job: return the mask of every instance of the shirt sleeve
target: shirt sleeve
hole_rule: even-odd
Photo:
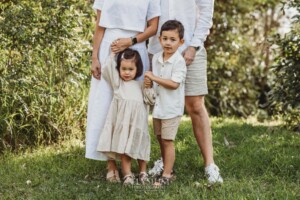
[[[102,10],[103,4],[104,4],[104,0],[95,0],[92,8],[95,10]]]
[[[118,70],[116,68],[117,63],[116,65],[115,57],[112,55],[110,55],[106,61],[103,67],[102,71],[102,75],[105,80],[109,83],[114,90],[118,88],[120,84],[120,78]]]
[[[155,17],[159,16],[161,15],[161,11],[160,0],[150,0],[149,3],[148,9],[147,12],[147,21],[148,21],[154,18]]]
[[[209,31],[212,26],[213,22],[212,20],[213,16],[214,4],[214,0],[196,0],[197,9],[198,13],[197,14],[196,25],[193,36],[191,41],[190,46],[203,46],[203,44],[205,41],[209,33]]]
[[[183,83],[185,81],[186,75],[186,64],[184,60],[185,59],[179,59],[173,67],[172,70],[172,75],[171,80],[177,83]]]

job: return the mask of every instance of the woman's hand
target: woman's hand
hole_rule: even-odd
[[[122,51],[131,46],[132,42],[131,43],[131,38],[120,38],[116,39],[116,40],[112,42],[111,47],[111,51],[114,53],[118,53]]]
[[[101,78],[101,66],[98,60],[99,59],[93,59],[92,61],[91,72],[94,78],[98,80],[102,79]]]

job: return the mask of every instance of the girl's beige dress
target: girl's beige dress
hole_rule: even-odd
[[[141,82],[135,80],[127,81],[122,81],[116,68],[115,58],[110,55],[102,70],[102,75],[111,86],[114,92],[112,101],[108,113],[105,124],[100,136],[97,148],[97,151],[105,154],[111,159],[120,159],[120,154],[126,154],[134,159],[139,159],[148,161],[150,157],[150,138],[148,130],[148,114],[146,108],[146,106],[143,101],[142,84]]]

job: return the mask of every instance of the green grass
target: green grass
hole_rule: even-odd
[[[215,161],[219,165],[224,180],[224,184],[211,187],[206,184],[203,169],[203,161],[192,132],[190,120],[183,121],[179,129],[176,142],[176,151],[177,155],[175,165],[177,180],[169,186],[159,190],[155,190],[151,187],[139,188],[125,188],[120,184],[110,184],[105,182],[106,166],[104,162],[89,160],[84,158],[84,145],[82,141],[70,141],[63,144],[47,147],[42,147],[20,154],[6,153],[0,157],[0,199],[124,199],[239,199],[300,199],[300,135],[287,131],[278,127],[238,120],[217,118],[212,120],[213,130]],[[159,148],[153,136],[150,167],[159,156]],[[137,166],[135,161],[132,169],[137,173]],[[225,136],[228,143],[223,142]]]

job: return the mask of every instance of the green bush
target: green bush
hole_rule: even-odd
[[[267,81],[268,77],[269,64],[272,60],[268,53],[273,53],[269,51],[267,39],[278,26],[274,20],[272,15],[267,12],[271,10],[277,13],[275,8],[280,0],[274,0],[236,1],[232,0],[226,1],[221,0],[215,2],[214,23],[209,37],[206,44],[208,53],[208,78],[209,94],[207,97],[207,107],[212,115],[221,116],[232,116],[247,117],[258,113],[260,104],[265,103],[263,97],[268,89]],[[264,20],[269,18],[269,21]]]
[[[90,44],[87,40],[91,38],[93,12],[90,4],[85,1],[50,0],[34,1],[16,1],[1,2],[0,33],[0,114],[0,153],[4,149],[20,149],[28,145],[47,144],[68,137],[76,132],[81,132],[84,128],[87,90],[88,72],[90,60]]]
[[[292,31],[283,38],[277,36],[275,41],[279,47],[280,51],[277,57],[273,67],[273,72],[275,77],[273,81],[272,88],[270,95],[270,99],[274,112],[277,112],[283,119],[287,127],[288,127],[294,130],[300,131],[300,14],[299,16],[300,8],[300,0],[293,0],[287,5],[292,7],[297,8],[298,12],[294,17],[295,21],[292,27]]]

